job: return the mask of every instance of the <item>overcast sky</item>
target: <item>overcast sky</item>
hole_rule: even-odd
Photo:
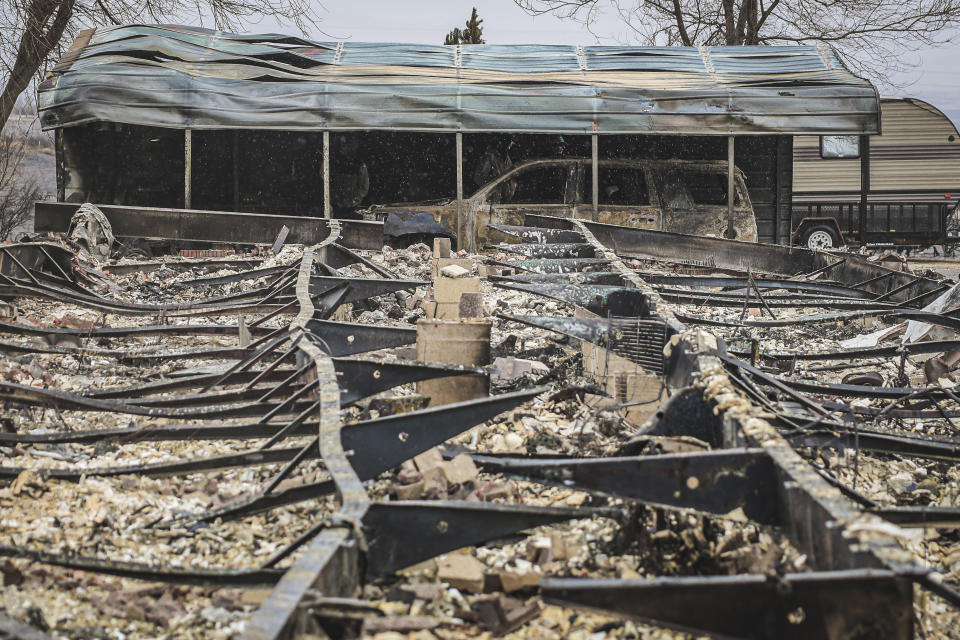
[[[442,44],[444,35],[454,27],[462,27],[474,5],[483,21],[484,37],[489,44],[515,43],[610,44],[629,41],[629,31],[611,8],[605,9],[592,32],[574,21],[558,19],[550,15],[534,17],[527,14],[509,0],[324,0],[320,12],[322,33],[311,34],[314,38],[362,41],[430,43]],[[924,99],[950,114],[956,124],[960,122],[960,31],[952,44],[944,48],[919,52],[920,65],[913,72],[896,77],[899,87],[879,86],[883,95],[902,95]],[[251,26],[251,31],[292,31],[271,23]],[[916,54],[908,54],[912,61]]]

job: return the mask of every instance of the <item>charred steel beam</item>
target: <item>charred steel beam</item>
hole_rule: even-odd
[[[280,265],[271,267],[258,268],[237,273],[220,276],[213,276],[184,281],[181,283],[188,286],[211,286],[267,277],[278,275],[290,269],[290,265]],[[112,271],[116,268],[112,266],[107,268]]]
[[[0,382],[0,399],[27,406],[39,406],[70,410],[107,412],[156,417],[183,418],[217,418],[251,416],[259,416],[265,413],[280,413],[280,409],[286,404],[284,413],[295,413],[303,409],[306,403],[285,401],[278,403],[266,403],[259,399],[255,402],[239,402],[222,406],[216,406],[211,403],[196,408],[162,405],[158,402],[142,405],[123,402],[113,399],[102,399],[37,387]]]
[[[955,462],[960,461],[960,444],[916,437],[908,437],[872,432],[841,432],[821,430],[812,430],[786,436],[795,446],[820,447],[832,447],[842,450],[862,450],[929,459]]]
[[[314,317],[321,319],[326,319],[332,316],[341,305],[347,302],[348,297],[353,290],[352,286],[346,282],[342,282],[334,284],[328,288],[311,296],[316,306]]]
[[[509,276],[490,275],[487,279],[493,282],[501,281],[534,284],[540,283],[557,284],[594,284],[624,286],[624,280],[619,272],[603,271],[589,272],[560,273],[526,273]]]
[[[850,311],[828,314],[812,314],[789,319],[725,321],[687,315],[678,313],[673,314],[682,322],[695,325],[734,327],[745,326],[768,327],[779,327],[840,321],[871,317],[895,317],[918,321],[955,330],[960,332],[960,320],[951,316],[918,310],[909,310],[901,308],[864,311]]]
[[[749,575],[694,577],[662,577],[646,580],[546,578],[541,581],[541,592],[546,602],[566,606],[579,606],[703,633],[739,638],[769,638],[806,640],[872,638],[907,640],[913,637],[913,591],[911,581],[889,570],[854,570],[787,574],[783,576]]]
[[[544,507],[508,504],[488,504],[457,501],[398,501],[372,504],[363,521],[364,531],[368,545],[366,573],[368,579],[376,579],[399,569],[456,549],[498,538],[523,530],[572,519],[587,518],[608,512],[599,509]]]
[[[120,387],[109,387],[105,389],[92,389],[83,394],[92,398],[129,398],[148,397],[154,394],[185,389],[199,389],[223,377],[223,373],[203,373],[195,375],[172,379]],[[274,369],[264,376],[264,371],[238,371],[231,373],[226,384],[239,384],[251,381],[258,376],[262,376],[260,381],[267,382],[281,380],[295,371],[289,367]]]
[[[508,261],[486,260],[487,264],[501,267],[512,268],[535,273],[576,273],[586,270],[601,269],[610,265],[610,260],[597,258],[580,258],[576,259],[552,258],[541,258],[537,259],[515,260]]]
[[[310,373],[317,383],[315,397],[319,404],[317,414],[320,455],[340,497],[340,507],[329,526],[321,530],[302,552],[291,569],[286,572],[263,604],[250,619],[244,633],[245,638],[260,640],[289,637],[295,627],[301,601],[310,590],[318,590],[328,596],[350,596],[360,585],[360,557],[359,523],[369,507],[370,500],[360,480],[348,460],[341,441],[340,396],[334,365],[328,354],[317,346],[312,338],[298,342],[303,358],[312,364]],[[300,304],[300,312],[290,327],[296,332],[310,332],[315,310],[309,291],[309,281],[317,255],[323,247],[305,249],[297,279],[296,291]]]
[[[762,289],[782,289],[788,291],[795,291],[869,300],[874,296],[852,287],[811,281],[764,278],[754,278],[753,284]],[[638,272],[638,276],[650,285],[674,285],[692,287],[733,287],[740,288],[747,287],[750,283],[748,278],[728,276],[707,276],[669,275],[650,272]]]
[[[495,248],[499,250],[522,255],[528,258],[554,259],[573,258],[595,258],[595,247],[588,243],[556,243],[554,244],[504,244],[496,245]]]
[[[255,289],[239,292],[231,295],[185,302],[158,304],[140,304],[94,295],[84,289],[68,289],[50,284],[28,282],[19,278],[7,278],[8,283],[0,286],[0,296],[27,296],[45,298],[60,302],[70,303],[94,309],[126,315],[173,315],[177,312],[196,311],[204,309],[222,309],[232,306],[228,303],[257,297],[267,289]]]
[[[817,394],[850,397],[897,399],[911,395],[922,394],[926,397],[949,397],[948,390],[935,387],[912,388],[908,387],[881,387],[877,386],[831,383],[820,383],[779,377],[775,377],[781,384],[804,391]]]
[[[902,527],[932,527],[955,528],[960,527],[960,508],[939,506],[897,506],[893,507],[879,507],[870,509],[871,512]]]
[[[329,273],[330,268],[336,269],[356,264],[364,265],[384,278],[393,279],[397,277],[393,272],[362,256],[354,251],[349,247],[333,242],[319,249],[318,257],[321,262],[317,265],[327,267],[328,275],[338,276],[338,273]]]
[[[53,637],[35,628],[21,622],[0,612],[0,639],[5,640],[53,640]]]
[[[730,361],[731,357],[722,355],[722,344],[704,332],[690,331],[673,347],[668,380],[688,381],[697,377],[703,409],[699,414],[710,412],[722,402],[725,408],[712,423],[719,432],[716,436],[723,447],[755,446],[764,448],[777,468],[777,491],[783,529],[797,548],[808,557],[809,566],[815,570],[828,571],[871,568],[886,569],[899,568],[906,560],[898,543],[893,538],[873,536],[836,523],[855,523],[865,527],[883,522],[878,518],[865,516],[861,509],[820,476],[777,431],[769,422],[756,416],[721,365],[724,360]]]
[[[638,317],[645,318],[652,314],[647,296],[641,291],[635,288],[597,285],[530,284],[503,282],[495,282],[498,287],[531,293],[580,306],[600,316]]]
[[[276,490],[266,494],[260,493],[234,501],[217,508],[201,513],[182,517],[173,521],[171,525],[184,525],[194,522],[207,522],[219,519],[234,519],[284,506],[303,503],[317,500],[334,493],[335,489],[334,483],[330,480],[308,483],[281,490]],[[312,430],[316,431],[315,423]]]
[[[281,228],[285,225],[291,230],[286,243],[310,245],[320,243],[328,238],[331,228],[329,219],[307,217],[261,214],[97,204],[98,208],[104,213],[111,225],[113,233],[116,237],[157,238],[188,241],[222,242],[240,244],[272,244]],[[383,223],[354,220],[338,220],[340,227],[340,243],[347,247],[361,249],[381,249],[383,240]],[[53,202],[36,202],[34,230],[38,232],[67,232],[72,217],[80,205],[75,203]]]
[[[210,471],[242,466],[266,465],[287,462],[300,451],[301,447],[259,450],[203,458],[146,464],[111,467],[49,468],[35,470],[40,476],[66,481],[77,481],[86,476],[95,477],[113,477],[127,475],[141,475],[151,477],[158,477]],[[12,479],[24,471],[23,468],[1,466],[0,471],[0,478]],[[314,455],[310,459],[314,459],[318,456]]]
[[[433,407],[419,411],[400,414],[345,426],[341,432],[344,449],[348,450],[351,463],[360,479],[369,479],[468,429],[505,411],[516,407],[545,391],[543,387]]]
[[[191,441],[214,440],[241,440],[271,437],[284,423],[257,423],[151,425],[118,428],[83,430],[64,432],[24,433],[0,433],[0,443],[39,444],[61,444],[65,443],[86,444],[104,441],[115,441],[119,444],[147,441]],[[288,435],[292,436],[310,435],[316,432],[316,422],[304,424]]]
[[[272,569],[196,569],[161,567],[131,562],[123,562],[72,555],[53,554],[33,549],[0,544],[0,557],[27,558],[39,563],[86,571],[101,573],[126,578],[174,584],[199,585],[226,585],[241,587],[269,586],[276,582],[282,575],[284,571]]]
[[[816,252],[801,248],[743,242],[719,238],[695,236],[584,221],[577,221],[593,233],[597,240],[623,257],[657,260],[699,266],[726,268],[746,272],[792,276],[801,272],[808,273],[837,261],[837,256],[826,252]],[[848,255],[846,261],[831,269],[831,278],[846,286],[861,288],[875,295],[880,295],[913,281],[918,281],[915,292],[928,292],[941,286],[939,282],[886,268],[866,261],[858,257]],[[902,292],[893,297],[899,302],[909,297]],[[867,284],[866,281],[880,276],[884,278]]]
[[[227,268],[234,268],[255,269],[257,264],[262,263],[263,258],[259,256],[244,257],[241,255],[236,257],[184,259],[176,262],[161,260],[147,260],[129,263],[111,264],[105,267],[113,275],[126,275],[134,273],[149,273],[163,268],[175,271],[181,271],[193,269],[202,269],[208,271],[216,271]],[[201,282],[205,279],[201,278],[196,280],[181,281],[185,284],[193,284]],[[283,267],[273,267],[272,269]]]
[[[350,290],[343,302],[347,303],[367,299],[378,296],[431,285],[431,281],[409,280],[401,280],[378,278],[355,278],[320,276],[312,276],[310,284],[310,293],[314,294],[324,291],[337,284],[344,283],[348,285]]]
[[[704,452],[625,457],[564,459],[500,458],[488,456],[471,456],[487,471],[545,480],[572,489],[598,492],[648,503],[725,515],[741,507],[747,517],[762,524],[778,524],[780,507],[777,500],[775,470],[769,457],[760,449],[739,449]]]
[[[898,355],[902,352],[909,354],[918,354],[941,353],[945,351],[960,350],[960,340],[945,340],[941,341],[928,341],[913,343],[907,343],[884,346],[847,349],[827,352],[785,351],[760,353],[760,359],[785,361],[850,360],[874,357],[886,357]],[[748,353],[730,350],[730,353],[741,357],[751,357]]]
[[[469,366],[426,363],[413,361],[352,358],[333,358],[341,390],[341,404],[348,404],[361,398],[376,394],[399,385],[441,377],[483,373],[483,369]]]
[[[324,351],[332,356],[344,356],[412,344],[416,342],[416,329],[381,325],[367,325],[318,319],[312,319],[307,322],[306,329],[317,338]]]
[[[22,335],[58,335],[84,337],[111,338],[146,337],[164,335],[236,335],[239,329],[236,325],[209,324],[205,325],[180,324],[127,327],[95,327],[87,329],[79,328],[48,327],[7,322],[0,322],[0,332],[10,333]],[[256,335],[264,335],[276,330],[272,328],[265,328],[255,327],[250,332]]]
[[[774,296],[761,297],[760,302],[765,308],[794,308],[809,309],[818,308],[831,310],[878,311],[891,311],[900,308],[894,305],[885,305],[881,303],[864,302],[845,299],[834,299],[793,296]],[[668,303],[695,305],[707,305],[713,307],[742,307],[745,300],[745,295],[728,295],[712,293],[695,292],[655,287],[659,295]],[[750,303],[749,306],[760,307],[758,303]]]
[[[347,425],[341,431],[341,440],[359,479],[367,480],[478,424],[506,410],[514,407],[543,391],[543,388],[445,405]],[[335,488],[332,482],[313,483],[310,490],[285,491],[282,499],[275,494],[259,495],[195,517],[196,519],[209,520],[220,517],[237,517],[277,506],[318,498],[333,492]],[[283,461],[290,460],[297,451],[286,448]]]
[[[585,236],[577,230],[556,229],[541,227],[533,227],[513,225],[490,224],[488,228],[520,240],[526,243],[542,243],[546,244],[567,243],[585,243]]]

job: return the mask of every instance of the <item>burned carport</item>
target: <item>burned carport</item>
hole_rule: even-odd
[[[556,45],[512,45],[442,46],[311,41],[276,35],[242,36],[187,27],[125,26],[84,32],[40,89],[42,126],[56,130],[59,202],[122,206],[331,217],[379,204],[450,201],[453,235],[464,234],[474,213],[464,200],[481,185],[478,167],[487,151],[513,142],[514,165],[528,158],[585,157],[576,193],[543,193],[549,180],[542,176],[525,182],[537,189],[517,205],[565,203],[572,216],[616,223],[604,213],[624,203],[626,189],[613,196],[598,164],[610,159],[709,161],[728,173],[728,183],[712,178],[698,190],[705,203],[735,208],[732,164],[742,171],[756,217],[756,238],[764,242],[788,242],[793,134],[871,135],[879,131],[879,102],[872,85],[848,72],[834,51],[826,47],[741,47],[679,48]],[[37,230],[63,230],[73,208],[49,203],[38,208]],[[125,235],[121,218],[110,218],[118,235]],[[188,238],[217,240],[217,224],[209,220],[210,238]],[[157,236],[177,237],[176,230],[160,228]]]

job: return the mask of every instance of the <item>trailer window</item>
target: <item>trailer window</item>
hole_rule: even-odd
[[[827,159],[860,158],[859,136],[820,136],[820,152],[821,158]]]

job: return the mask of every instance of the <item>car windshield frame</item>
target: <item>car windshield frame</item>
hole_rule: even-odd
[[[570,163],[575,163],[583,159],[570,157],[571,158],[549,158],[525,160],[519,165],[512,168],[508,171],[500,176],[482,186],[466,199],[473,199],[485,194],[485,192],[491,191],[507,179],[525,170],[534,166],[547,166],[551,164],[574,166]],[[562,203],[562,205],[549,205],[552,206],[560,206],[565,205],[569,206],[573,203]],[[501,204],[527,204],[525,203],[498,203]]]

